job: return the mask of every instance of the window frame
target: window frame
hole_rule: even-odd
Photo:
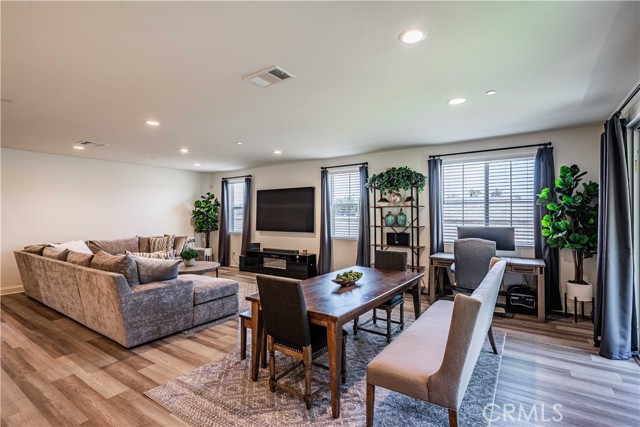
[[[365,184],[360,182],[359,170],[350,168],[329,171],[328,181],[330,198],[330,212],[331,234],[331,239],[358,240],[360,232],[359,228],[360,218],[360,187]],[[334,178],[340,175],[349,175],[347,184],[349,188],[347,197],[355,197],[355,201],[340,204],[343,206],[351,209],[355,209],[355,214],[346,218],[348,234],[336,235],[336,199],[334,196],[335,183]],[[358,182],[354,185],[351,181],[353,176]],[[355,219],[355,229],[351,223]]]
[[[229,206],[231,207],[231,214],[229,218],[229,232],[232,234],[243,234],[244,210],[244,180],[239,180],[237,181],[228,181]],[[236,197],[234,190],[236,187],[240,187],[240,193],[242,196],[242,204],[239,206],[234,206]],[[235,225],[235,214],[239,209],[240,223],[239,230],[236,230]]]

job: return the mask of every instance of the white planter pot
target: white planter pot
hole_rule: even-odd
[[[196,265],[196,260],[194,259],[191,259],[187,260],[183,260],[184,264],[188,267],[192,267]]]
[[[591,302],[593,297],[593,288],[592,284],[581,284],[570,282],[566,282],[567,297],[570,301],[576,298],[578,302]]]

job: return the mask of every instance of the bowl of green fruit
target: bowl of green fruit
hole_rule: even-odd
[[[364,273],[351,271],[340,273],[336,275],[335,279],[331,281],[343,287],[354,285],[362,276]]]

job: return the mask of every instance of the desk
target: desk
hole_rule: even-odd
[[[535,259],[511,257],[501,257],[501,259],[507,262],[506,272],[524,274],[536,276],[537,282],[537,318],[539,322],[545,322],[545,269],[546,265],[542,259]],[[444,272],[454,261],[454,253],[449,253],[439,252],[430,256],[429,298],[430,305],[434,303],[436,299],[436,269],[438,276],[438,283],[442,288]]]
[[[304,280],[302,286],[310,322],[327,327],[328,357],[330,379],[332,414],[334,418],[338,418],[340,413],[341,359],[342,328],[344,324],[366,313],[397,294],[411,289],[413,294],[415,317],[420,316],[419,279],[425,275],[421,272],[386,270],[366,267],[354,266],[342,270]],[[257,338],[262,336],[263,322],[260,307],[259,293],[246,297],[252,303],[252,342],[251,357],[252,379],[257,381],[262,341]],[[330,281],[338,273],[351,270],[361,272],[363,276],[355,285],[343,288]]]

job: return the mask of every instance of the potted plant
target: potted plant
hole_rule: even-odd
[[[577,286],[588,285],[583,276],[583,259],[592,257],[597,249],[598,225],[598,184],[592,181],[582,184],[582,192],[577,188],[586,172],[581,172],[577,165],[560,167],[560,177],[556,179],[554,191],[549,188],[544,188],[538,196],[536,205],[545,205],[550,212],[541,219],[542,233],[549,245],[554,248],[567,248],[572,250],[574,263],[574,279],[567,283],[567,294],[575,296],[585,295],[580,300],[591,300],[591,294],[588,289],[578,289]]]
[[[196,261],[195,263],[197,256],[198,258],[198,252],[194,249],[190,247],[186,247],[180,254],[180,255],[184,262],[185,266],[195,266]]]
[[[192,211],[192,217],[194,228],[196,233],[205,233],[205,247],[209,249],[210,233],[218,230],[220,202],[212,193],[208,192],[203,196],[194,202],[194,208]]]
[[[377,189],[381,192],[381,195],[395,193],[401,190],[409,190],[415,186],[419,192],[424,190],[426,182],[426,176],[405,166],[403,167],[392,167],[381,173],[372,175],[367,181],[366,186],[372,190]]]

